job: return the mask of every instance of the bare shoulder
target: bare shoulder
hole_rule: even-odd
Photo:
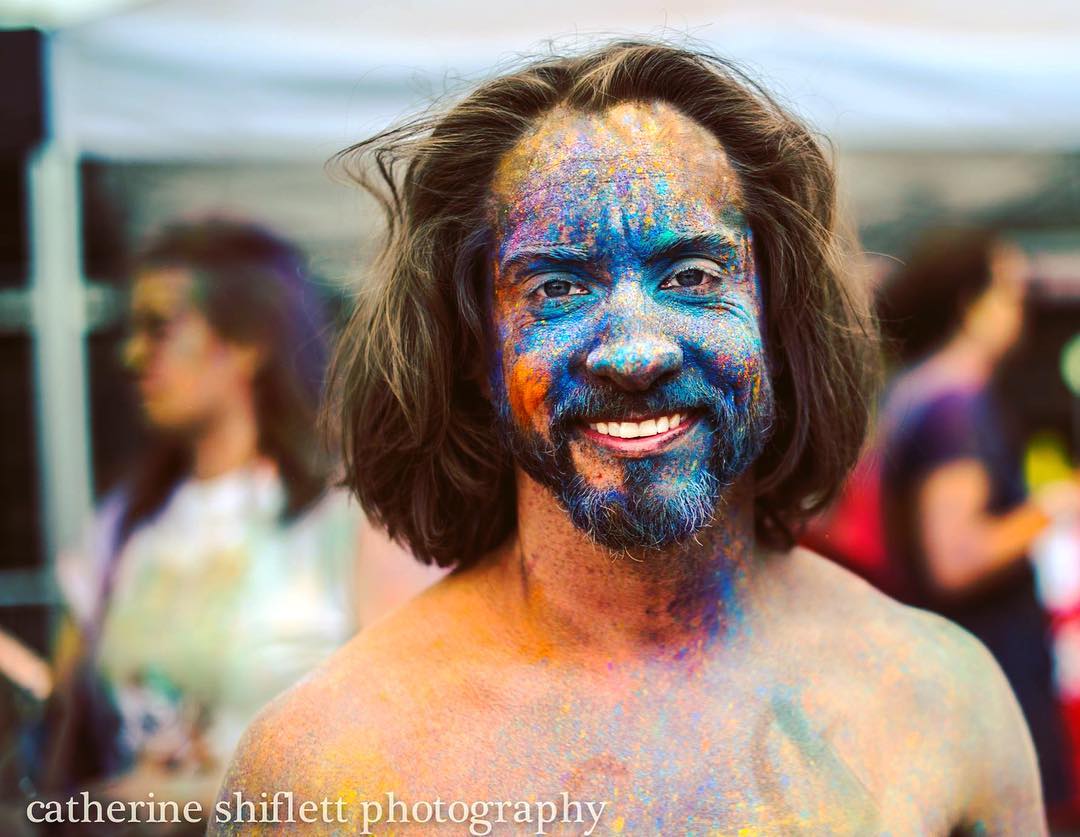
[[[797,549],[789,558],[790,587],[809,591],[806,601],[817,605],[805,619],[818,622],[823,642],[840,658],[839,667],[850,683],[859,677],[867,684],[865,693],[881,696],[874,704],[887,714],[893,727],[927,743],[925,748],[961,798],[957,810],[967,826],[993,833],[1041,833],[1043,816],[1036,757],[1019,705],[997,662],[977,638],[955,624],[935,614],[903,605],[887,596],[848,571],[811,552]]]
[[[454,641],[458,613],[470,607],[471,587],[451,575],[358,635],[297,684],[267,705],[246,731],[235,754],[217,802],[256,798],[289,789],[300,799],[354,799],[358,794],[371,796],[399,786],[396,770],[402,762],[402,743],[416,739],[416,719],[424,716],[413,708],[438,703],[439,680],[466,664],[456,661],[455,649],[468,645]],[[211,833],[230,834],[230,827],[212,826]]]
[[[1012,716],[1017,703],[995,659],[972,634],[943,617],[899,603],[845,569],[808,550],[799,549],[790,554],[787,586],[803,600],[800,629],[805,631],[810,623],[838,660],[865,671],[871,677],[890,676],[904,694],[913,693],[928,700],[921,714],[946,713],[937,720],[950,720],[967,725],[985,723],[999,730],[1001,722]]]
[[[1007,686],[995,661],[981,643],[967,631],[938,615],[901,604],[849,571],[811,551],[799,548],[787,556],[782,583],[808,604],[802,610],[806,619],[820,622],[822,629],[839,639],[849,639],[856,650],[872,644],[887,662],[895,662],[899,654],[912,673],[931,676],[939,683],[958,679],[961,683],[976,682],[982,687]]]

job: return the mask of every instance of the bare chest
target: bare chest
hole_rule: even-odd
[[[519,834],[527,817],[551,819],[547,833],[597,833],[792,834],[948,833],[946,784],[936,780],[940,767],[935,749],[894,725],[891,736],[882,734],[890,725],[875,706],[854,707],[846,714],[803,693],[783,688],[732,689],[726,694],[703,689],[663,690],[645,685],[616,697],[565,690],[487,705],[483,712],[464,706],[454,712],[435,707],[415,725],[407,740],[392,735],[381,749],[386,768],[382,785],[358,790],[361,796],[386,801],[388,792],[407,805],[464,803],[470,812],[483,810],[497,834],[500,826]],[[398,822],[395,827],[407,834],[414,823]],[[433,821],[416,833],[432,833]]]

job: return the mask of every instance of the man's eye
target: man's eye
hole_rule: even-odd
[[[660,288],[689,288],[701,286],[708,281],[709,275],[705,270],[698,268],[687,268],[679,271],[666,278],[661,284]]]
[[[541,287],[543,294],[546,298],[557,298],[586,293],[587,291],[566,280],[553,279],[545,282]]]

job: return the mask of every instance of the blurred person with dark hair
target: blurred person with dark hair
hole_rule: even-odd
[[[879,294],[879,316],[887,347],[903,370],[889,388],[878,439],[883,525],[887,553],[902,596],[915,605],[941,613],[974,633],[997,658],[1017,695],[1033,735],[1048,803],[1061,803],[1068,792],[1064,730],[1053,692],[1047,621],[1037,599],[1029,549],[1055,516],[1080,508],[1080,484],[1066,481],[1026,499],[1019,463],[1008,440],[993,385],[995,370],[1022,336],[1024,259],[1022,252],[991,231],[961,228],[940,230],[923,238]]]
[[[72,627],[61,638],[43,785],[56,790],[82,789],[89,780],[108,780],[101,793],[118,798],[196,799],[208,806],[238,736],[262,704],[297,679],[351,635],[357,622],[365,622],[418,589],[424,580],[368,525],[345,491],[327,489],[334,474],[315,427],[326,362],[327,321],[299,249],[254,224],[213,219],[170,226],[150,242],[136,259],[131,297],[131,333],[123,351],[126,364],[133,372],[153,441],[131,479],[105,500],[81,548],[61,555],[57,575]]]
[[[972,637],[938,617],[903,607],[819,556],[793,546],[792,530],[834,496],[859,452],[875,395],[878,354],[866,293],[853,280],[837,216],[833,165],[806,127],[739,71],[716,57],[660,43],[613,43],[577,55],[544,57],[481,84],[452,105],[423,115],[358,146],[365,183],[384,201],[390,228],[383,256],[339,349],[336,382],[349,483],[369,513],[424,561],[457,568],[449,577],[358,637],[263,713],[246,735],[219,799],[226,807],[288,787],[304,800],[343,799],[354,830],[382,798],[399,834],[443,831],[421,819],[402,822],[407,803],[446,799],[491,813],[492,800],[532,800],[580,814],[553,831],[598,834],[571,821],[629,834],[740,833],[871,834],[1042,833],[1043,818],[1034,754],[1015,700],[992,659]],[[214,833],[248,833],[245,823],[212,823]]]

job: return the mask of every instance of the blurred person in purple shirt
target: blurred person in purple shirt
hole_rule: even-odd
[[[1037,537],[1057,515],[1080,508],[1080,483],[1060,483],[1028,499],[1022,482],[1018,458],[1010,447],[992,387],[994,372],[1022,335],[1024,256],[992,232],[973,229],[945,229],[925,237],[880,293],[879,310],[882,328],[903,371],[892,383],[885,401],[879,433],[883,526],[890,563],[903,588],[898,592],[912,604],[945,615],[977,636],[996,657],[1017,695],[1036,744],[1047,804],[1061,803],[1068,793],[1065,735],[1053,692],[1046,618],[1036,598],[1034,572],[1027,553]]]

